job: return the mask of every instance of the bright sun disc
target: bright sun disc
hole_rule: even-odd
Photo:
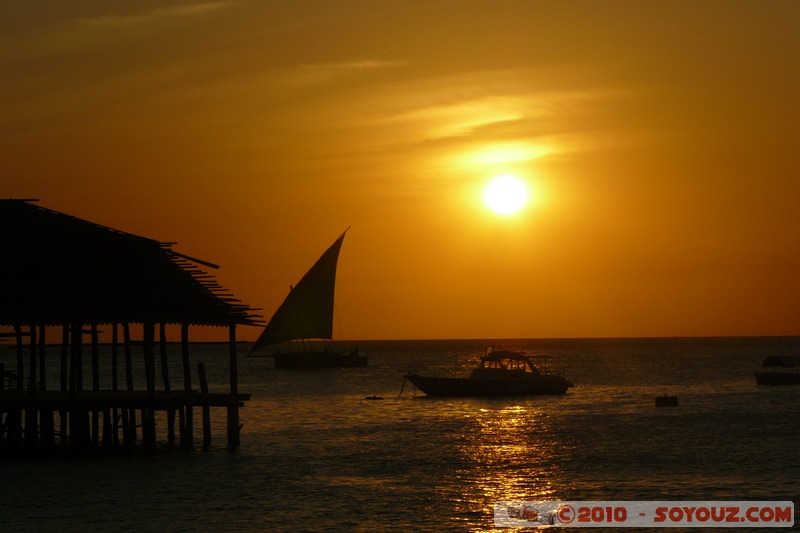
[[[503,215],[515,213],[525,205],[528,195],[527,189],[524,183],[520,180],[511,176],[500,176],[489,182],[484,191],[484,199],[486,204],[492,211]]]

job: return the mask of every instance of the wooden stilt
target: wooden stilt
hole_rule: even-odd
[[[0,447],[4,446],[3,445],[3,441],[5,433],[5,412],[0,408]],[[0,393],[5,389],[5,368],[4,363],[0,362]]]
[[[0,448],[3,447],[5,431],[5,412],[0,408]],[[4,363],[0,362],[0,394],[5,388],[5,370]]]
[[[39,340],[38,344],[39,356],[39,390],[47,390],[46,363],[46,332],[45,325],[41,324],[39,327]]]
[[[167,341],[166,328],[166,324],[162,322],[160,325],[160,353],[162,377],[164,385],[164,391],[168,393],[171,392],[169,373]],[[176,438],[175,431],[175,410],[171,408],[167,408],[167,422],[168,442],[169,446],[174,446]]]
[[[17,353],[17,390],[21,391],[24,390],[24,349],[21,325],[15,323],[14,327],[16,339]]]
[[[155,393],[155,346],[154,330],[155,326],[153,322],[145,322],[143,325],[143,347],[147,387],[147,394],[150,405],[144,410],[142,424],[143,444],[144,448],[151,450],[155,448],[155,412],[153,404]]]
[[[204,404],[202,408],[203,430],[203,446],[206,447],[210,446],[211,442],[210,413],[210,407]],[[198,371],[202,395],[207,395],[209,391],[204,363],[198,363]]]
[[[186,411],[191,409],[189,405],[183,405],[178,410],[178,419],[179,441],[179,446],[184,449],[191,447],[186,443],[190,440],[186,432]]]
[[[38,409],[32,405],[28,405],[25,409],[24,441],[26,449],[33,450],[37,447],[39,434],[38,429]],[[36,345],[37,341],[36,326],[32,323],[30,326],[30,355],[29,394],[34,395],[36,391],[37,365],[37,358],[38,354]]]
[[[190,361],[189,336],[189,324],[185,322],[181,324],[181,341],[182,359],[184,378],[184,390],[187,394],[192,392],[191,364]],[[193,409],[189,404],[185,408],[185,419],[182,424],[182,433],[183,437],[181,441],[182,445],[190,448],[193,444]]]
[[[76,322],[71,325],[70,370],[70,386],[69,390],[72,400],[76,394],[83,389],[82,344],[82,323]],[[90,442],[90,432],[88,414],[86,408],[74,404],[69,411],[69,443],[71,448],[78,450],[86,450]]]
[[[123,336],[125,363],[126,385],[126,390],[131,393],[134,389],[132,363],[132,353],[130,327],[129,322],[123,322]],[[126,446],[134,446],[137,440],[136,419],[136,410],[130,407],[123,416],[123,421],[127,430],[127,440],[124,439]]]
[[[70,328],[68,324],[62,324],[62,340],[60,354],[60,391],[68,391],[69,358],[70,342]],[[60,443],[62,447],[66,447],[68,443],[68,418],[67,411],[63,409],[59,411],[60,433]]]
[[[49,408],[39,410],[41,446],[49,450],[55,449],[55,429],[54,425],[55,421],[54,410]],[[47,390],[46,353],[46,328],[45,324],[40,324],[39,329],[39,340],[38,344],[39,356],[39,389],[43,391]]]
[[[47,450],[51,450],[55,449],[54,411],[51,409],[41,409],[39,414],[40,420],[40,445]]]
[[[92,375],[92,390],[97,393],[100,389],[99,350],[99,341],[98,328],[96,323],[92,322],[90,331],[91,339],[91,353]],[[95,448],[100,445],[100,428],[99,409],[92,409],[92,444]]]
[[[14,408],[8,410],[8,412],[6,416],[5,425],[7,437],[7,445],[10,450],[20,450],[22,443],[22,413],[20,409]]]
[[[71,339],[70,350],[69,389],[73,393],[77,391],[82,390],[83,386],[82,371],[82,325],[79,323],[72,323],[70,330]]]
[[[135,437],[134,430],[130,427],[130,423],[129,416],[132,410],[124,407],[121,411],[122,437],[123,447],[132,447],[135,442]]]
[[[231,323],[229,327],[229,368],[230,388],[231,402],[227,409],[227,423],[228,445],[229,449],[236,449],[240,444],[240,427],[238,405],[237,397],[238,393],[238,363],[236,337],[236,323]]]
[[[111,323],[112,331],[111,359],[112,373],[112,391],[117,392],[118,390],[118,332],[117,323]],[[118,408],[114,407],[111,413],[112,419],[112,434],[111,436],[112,444],[116,446],[119,441],[119,430],[118,425],[119,415]]]
[[[60,366],[60,390],[66,391],[68,388],[69,351],[70,343],[70,329],[68,324],[62,324],[62,331],[61,355]]]
[[[38,356],[36,326],[35,324],[30,324],[30,363],[29,386],[29,393],[35,393],[37,389],[37,379],[38,375],[37,366],[37,360]]]
[[[111,410],[107,408],[103,408],[103,420],[102,443],[102,447],[105,449],[111,449],[113,442],[113,427],[111,415]]]

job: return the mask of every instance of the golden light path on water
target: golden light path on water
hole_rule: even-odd
[[[558,464],[566,448],[558,439],[553,427],[554,416],[541,407],[529,405],[509,405],[496,408],[480,408],[464,430],[465,436],[457,448],[464,461],[455,474],[464,495],[453,502],[454,514],[461,515],[464,522],[474,521],[473,514],[476,508],[483,507],[482,512],[485,516],[493,515],[493,503],[497,501],[555,501],[563,498],[557,491],[565,485],[565,475]]]

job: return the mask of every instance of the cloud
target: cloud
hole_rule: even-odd
[[[399,67],[408,65],[408,62],[396,61],[364,60],[353,60],[344,62],[328,63],[304,64],[299,67],[303,69],[322,70],[356,70],[379,69]]]
[[[239,2],[222,0],[203,2],[182,6],[159,8],[142,13],[100,15],[89,18],[80,18],[79,23],[86,25],[101,28],[121,28],[150,23],[163,20],[184,18],[197,16],[229,8],[239,4]]]

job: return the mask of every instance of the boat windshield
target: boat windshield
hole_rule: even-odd
[[[528,358],[523,355],[514,353],[503,354],[499,352],[495,352],[490,355],[482,358],[480,363],[477,369],[492,369],[533,373],[539,373],[531,363]]]

